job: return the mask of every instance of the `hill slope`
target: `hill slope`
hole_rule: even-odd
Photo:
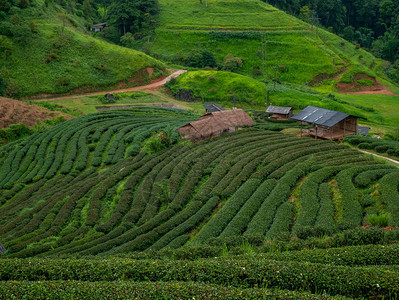
[[[43,121],[47,119],[51,119],[57,116],[62,116],[69,120],[71,116],[64,113],[51,111],[45,108],[32,104],[28,104],[24,102],[19,101],[7,98],[0,97],[0,128],[8,128],[12,124],[22,123],[28,126],[33,126],[38,121]]]
[[[35,0],[27,9],[13,9],[2,23],[2,41],[7,40],[11,45],[6,56],[0,57],[0,74],[5,80],[7,84],[6,95],[18,97],[40,94],[64,93],[75,89],[92,90],[101,87],[114,86],[119,83],[123,85],[141,85],[149,82],[151,74],[147,71],[148,67],[163,71],[164,65],[160,62],[140,52],[114,45],[92,37],[87,33],[87,29],[81,23],[81,18],[69,14],[62,8],[55,4],[45,4],[41,1]],[[154,76],[163,75],[157,71]]]
[[[399,172],[396,167],[376,162],[370,157],[344,146],[333,143],[259,130],[245,130],[188,146],[176,145],[150,155],[144,153],[158,148],[156,141],[163,136],[152,133],[162,131],[164,135],[192,119],[196,116],[180,110],[139,108],[133,110],[103,112],[68,121],[50,130],[22,141],[0,148],[0,162],[2,166],[0,180],[0,240],[9,251],[7,255],[21,257],[67,254],[83,255],[94,254],[113,254],[149,249],[157,250],[167,247],[179,247],[185,244],[202,244],[215,237],[259,236],[263,241],[316,234],[328,235],[350,228],[356,228],[369,223],[371,216],[385,215],[390,226],[397,227],[399,219],[397,180]]]
[[[311,31],[311,26],[259,0],[232,1],[214,0],[208,1],[208,7],[198,1],[181,1],[161,0],[162,11],[160,25],[152,42],[140,46],[150,49],[149,53],[168,61],[185,65],[189,61],[192,50],[206,50],[212,52],[221,67],[224,58],[230,53],[243,59],[243,66],[237,72],[260,79],[273,79],[275,74],[274,67],[278,67],[277,76],[281,81],[304,84],[310,83],[317,75],[328,74],[332,76],[337,73],[346,65],[355,73],[364,72],[375,78],[376,74],[369,67],[373,68],[379,61],[370,54],[321,29]],[[263,71],[262,76],[258,71],[254,72],[254,68]]]

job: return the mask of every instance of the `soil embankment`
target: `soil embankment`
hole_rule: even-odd
[[[32,126],[38,121],[43,121],[47,119],[51,119],[57,116],[62,115],[67,119],[71,119],[72,116],[59,112],[51,111],[47,109],[40,106],[8,98],[0,97],[0,128],[8,128],[12,124],[22,123],[28,126]]]

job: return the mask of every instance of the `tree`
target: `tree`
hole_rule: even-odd
[[[234,57],[230,52],[229,54],[227,54],[223,61],[223,68],[224,70],[233,72],[242,67],[243,63],[242,58],[238,57]]]
[[[343,31],[343,35],[344,39],[346,39],[348,41],[352,42],[354,40],[355,30],[354,32],[354,27],[350,26],[346,26],[348,27],[345,27]]]
[[[0,36],[0,48],[2,52],[3,50],[4,59],[6,60],[11,53],[13,45],[11,41],[8,37],[1,35]]]
[[[159,12],[158,0],[118,0],[111,3],[108,15],[110,21],[114,22],[114,23],[118,28],[121,35],[124,35],[128,32],[135,33],[141,30],[146,30],[154,26],[156,22],[155,19]]]

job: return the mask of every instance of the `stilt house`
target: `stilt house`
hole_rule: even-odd
[[[183,135],[183,139],[194,141],[199,141],[219,136],[227,132],[232,132],[236,131],[237,127],[251,126],[256,124],[251,117],[244,111],[240,109],[234,110],[228,110],[216,112],[208,113],[202,116],[196,121],[187,124],[178,129],[178,132]]]
[[[357,132],[357,122],[359,117],[340,112],[312,106],[309,106],[290,118],[296,120],[303,124],[313,127],[305,132],[316,138],[320,138],[332,140],[340,140],[349,135],[355,135]],[[302,128],[301,133],[302,135]]]
[[[206,110],[207,113],[220,111],[224,111],[227,109],[225,109],[221,106],[217,104],[213,103],[207,103],[203,105]]]
[[[274,106],[270,105],[267,109],[266,112],[268,113],[272,113],[271,119],[282,120],[287,120],[292,116],[293,112],[293,108],[291,107]]]

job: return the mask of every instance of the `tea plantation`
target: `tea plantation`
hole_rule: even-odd
[[[339,297],[395,297],[399,288],[398,264],[399,216],[398,168],[376,160],[344,145],[257,129],[247,129],[195,144],[179,141],[175,129],[198,117],[184,110],[144,108],[130,110],[108,111],[90,115],[65,122],[47,131],[0,148],[0,241],[8,251],[0,261],[0,294],[11,298],[34,297],[103,299],[109,297],[132,298],[265,298],[326,299]],[[155,141],[168,139],[168,145],[159,146]],[[315,247],[325,249],[295,251]]]

